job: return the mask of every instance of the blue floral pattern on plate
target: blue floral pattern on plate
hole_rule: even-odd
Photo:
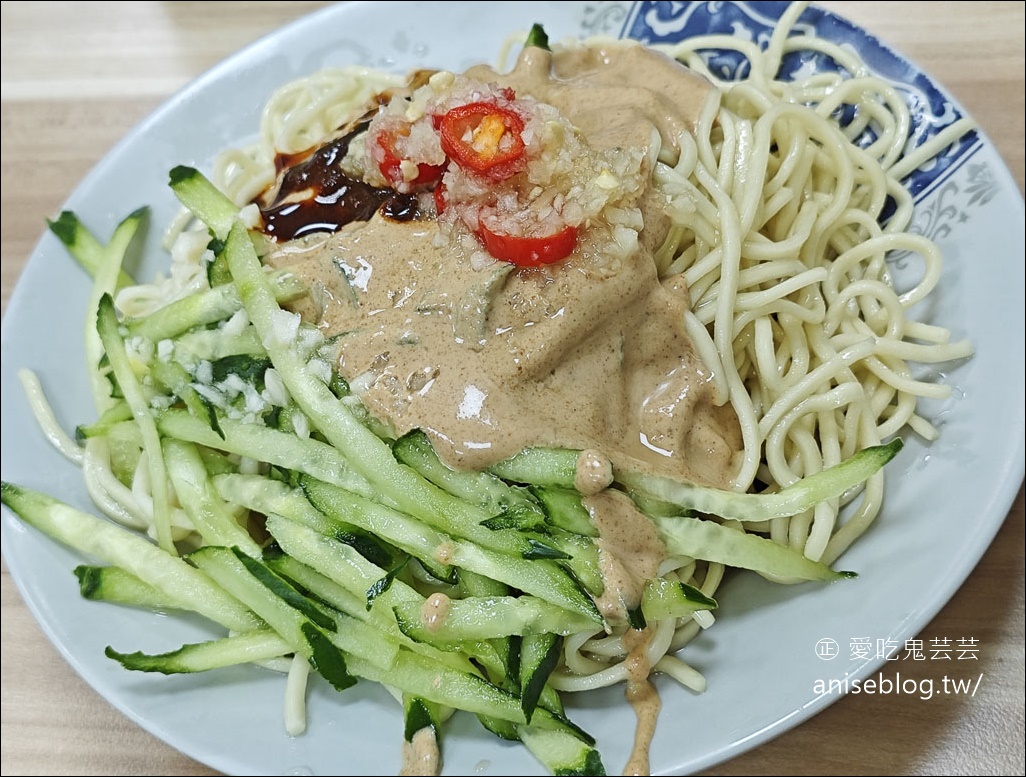
[[[839,16],[811,5],[802,13],[795,26],[794,33],[816,35],[856,51],[876,75],[891,83],[904,97],[911,111],[913,131],[906,148],[911,149],[932,138],[963,115],[952,98],[932,83],[922,71],[873,35]],[[633,3],[619,34],[651,44],[671,44],[694,35],[719,34],[738,36],[767,46],[777,21],[791,3],[787,2],[670,2],[660,1]],[[934,159],[909,175],[904,184],[918,200],[936,186],[983,144],[974,130],[963,136]],[[810,50],[785,54],[780,75],[786,79],[800,73],[838,71],[839,67],[829,56]],[[710,70],[725,80],[745,78],[749,65],[746,58],[734,51],[711,50],[703,53]],[[868,143],[873,136],[866,136],[861,142]]]

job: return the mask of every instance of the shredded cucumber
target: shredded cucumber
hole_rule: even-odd
[[[139,652],[121,653],[109,646],[105,652],[108,657],[118,661],[127,669],[168,674],[201,672],[224,667],[269,659],[287,655],[294,652],[294,648],[271,629],[262,629],[207,642],[186,645],[165,654],[152,655]]]
[[[237,599],[187,562],[158,548],[149,541],[132,532],[72,507],[42,493],[13,484],[4,482],[0,487],[3,502],[28,524],[86,555],[120,567],[177,600],[183,608],[194,610],[232,630],[247,631],[260,625],[259,619]]]
[[[695,511],[725,518],[744,521],[761,521],[800,514],[818,504],[840,496],[848,489],[863,482],[880,469],[900,451],[903,444],[899,437],[886,444],[863,449],[845,461],[799,481],[775,493],[757,494],[741,494],[674,481],[669,478],[642,473],[624,472],[617,473],[618,481],[638,493],[670,504],[682,511]]]
[[[451,708],[474,713],[488,731],[521,742],[554,774],[604,774],[593,739],[568,720],[549,676],[561,661],[564,638],[613,628],[596,605],[605,585],[601,540],[576,488],[580,450],[531,448],[482,472],[458,472],[442,462],[424,433],[416,430],[394,441],[381,436],[341,376],[331,371],[313,333],[282,305],[306,293],[295,277],[265,268],[235,205],[192,167],[171,171],[172,191],[209,230],[218,252],[217,283],[140,318],[119,320],[110,294],[132,281],[121,266],[144,213],[131,214],[104,246],[71,214],[63,213],[50,227],[95,279],[86,347],[100,420],[78,427],[78,438],[106,443],[112,471],[127,490],[144,469],[149,481],[156,542],[16,484],[2,484],[3,503],[36,528],[109,566],[80,565],[76,570],[83,598],[139,607],[197,612],[230,631],[226,636],[153,656],[109,647],[106,654],[129,670],[170,674],[198,672],[296,654],[340,692],[362,678],[386,684],[402,698],[406,740],[426,730],[436,741]],[[670,555],[752,570],[776,578],[828,581],[849,576],[733,524],[794,516],[865,481],[897,454],[902,442],[894,440],[772,494],[737,494],[630,471],[616,471],[612,487],[625,489],[653,522]],[[647,580],[629,622],[634,628],[715,609],[718,602],[672,577]],[[477,337],[489,294],[509,270],[503,267],[462,303],[460,336]],[[202,547],[177,558],[183,537]],[[547,45],[539,27],[532,45]]]

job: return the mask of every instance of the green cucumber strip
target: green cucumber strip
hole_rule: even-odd
[[[528,548],[521,554],[523,558],[531,560],[540,559],[569,560],[572,557],[567,553],[555,547],[551,544],[536,538],[538,535],[535,533],[534,537],[528,536]]]
[[[248,556],[236,548],[231,548],[233,552],[246,570],[269,590],[320,628],[331,633],[337,629],[333,615],[316,601],[307,597],[288,581],[273,571],[261,561]]]
[[[365,593],[366,603],[368,607],[372,606],[375,600],[382,594],[388,591],[391,586],[398,576],[406,569],[409,556],[407,556],[405,561],[390,569],[386,570],[385,575],[376,581],[367,588]]]
[[[201,672],[224,667],[271,659],[287,655],[293,652],[293,647],[270,628],[258,630],[200,643],[188,644],[167,653],[153,655],[140,652],[122,653],[108,646],[105,651],[107,657],[116,660],[126,669],[137,671],[171,674]]]
[[[642,630],[646,628],[647,622],[645,614],[640,606],[632,608],[628,608],[626,614],[628,626],[632,629],[638,630]]]
[[[436,741],[440,739],[441,727],[441,719],[439,705],[423,698],[404,693],[402,699],[404,714],[404,740],[412,743],[415,735],[421,730],[430,729],[433,737]]]
[[[556,529],[547,538],[548,544],[558,549],[569,557],[560,564],[572,572],[585,590],[596,596],[601,595],[605,586],[600,567],[598,545],[589,537]]]
[[[577,450],[537,447],[524,450],[507,459],[489,467],[488,471],[508,481],[541,486],[550,486],[575,489],[578,460],[581,452]]]
[[[346,659],[326,634],[299,611],[278,595],[279,591],[290,587],[297,597],[302,595],[279,577],[273,590],[261,580],[253,576],[239,555],[226,548],[205,546],[190,554],[189,559],[209,575],[228,592],[249,606],[297,652],[301,653],[337,691],[354,685],[355,680],[346,668]]]
[[[355,592],[290,555],[283,555],[274,559],[269,559],[265,562],[277,572],[328,605],[382,632],[406,647],[430,657],[440,664],[444,664],[461,671],[477,672],[471,658],[481,659],[481,655],[490,662],[495,660],[487,651],[474,651],[475,645],[449,645],[436,641],[430,644],[417,642],[404,634],[387,608],[383,607],[368,609],[364,606],[362,592]],[[319,549],[318,558],[307,559],[320,567],[335,568],[340,564],[325,563],[325,555],[330,556],[332,551]],[[414,590],[408,589],[415,595],[423,599]],[[344,568],[346,559],[342,559],[340,563]],[[466,653],[457,651],[465,649]],[[306,532],[311,531],[301,527]]]
[[[505,740],[519,742],[520,738],[517,728],[517,724],[505,719],[484,715],[478,715],[479,721],[486,730],[498,737]]]
[[[617,480],[631,491],[672,504],[679,508],[742,521],[760,521],[797,515],[821,503],[840,496],[848,489],[861,483],[880,469],[900,451],[903,444],[899,437],[887,444],[865,448],[841,463],[798,481],[778,492],[765,494],[743,494],[677,482],[664,477],[639,473],[617,472]]]
[[[515,531],[538,534],[548,534],[549,528],[545,514],[535,509],[522,509],[518,506],[500,513],[482,522],[482,525],[491,530],[511,529]]]
[[[590,744],[583,741],[572,732],[540,729],[533,726],[518,726],[517,730],[520,739],[537,760],[545,766],[552,775],[590,776],[607,774],[599,752]]]
[[[249,354],[231,354],[220,357],[212,361],[211,368],[213,384],[222,382],[233,376],[253,385],[263,388],[266,371],[271,367],[271,363],[262,352],[257,357]],[[246,330],[256,337],[255,330],[250,328]]]
[[[81,442],[90,438],[100,436],[106,436],[113,426],[132,419],[132,410],[125,401],[119,401],[111,406],[101,414],[100,418],[92,423],[76,427],[76,440]]]
[[[167,470],[179,501],[183,508],[206,543],[213,545],[237,546],[250,556],[259,557],[261,553],[260,547],[244,528],[238,523],[228,507],[214,488],[197,447],[192,443],[172,438],[163,438],[162,445]]]
[[[141,580],[135,575],[117,566],[78,565],[74,572],[79,581],[80,594],[83,598],[93,601],[100,601],[154,610],[182,609],[181,602],[157,588]]]
[[[104,358],[104,346],[96,327],[101,299],[104,295],[113,295],[117,287],[117,280],[127,253],[136,235],[146,219],[148,212],[145,208],[134,212],[120,222],[115,229],[110,241],[103,249],[94,275],[88,303],[84,330],[86,363],[88,368],[92,394],[97,412],[102,413],[115,403],[107,376],[102,370]]]
[[[166,553],[142,537],[111,522],[80,511],[49,496],[5,481],[0,487],[2,502],[13,510],[25,522],[53,538],[87,555],[120,567],[179,602],[182,608],[195,611],[233,631],[249,631],[261,625],[259,619],[238,600],[184,560]]]
[[[529,489],[545,510],[551,524],[566,531],[594,538],[598,537],[598,531],[594,526],[588,513],[581,500],[581,495],[574,489],[562,488],[550,486],[533,486]]]
[[[853,577],[855,573],[835,571],[825,564],[808,559],[800,553],[764,537],[725,527],[711,520],[685,517],[666,518],[652,517],[669,554],[679,554],[784,578],[827,581]]]
[[[515,635],[488,639],[489,644],[494,648],[499,662],[497,667],[488,669],[488,679],[508,692],[519,694],[519,661],[520,637]],[[475,573],[467,569],[459,569],[457,591],[461,597],[505,597],[511,594],[510,587],[501,582]],[[499,736],[516,735],[508,721],[504,721],[500,724],[494,720],[481,719],[482,724]],[[496,730],[497,725],[501,730]]]
[[[700,590],[683,582],[668,580],[664,578],[648,580],[643,590],[641,608],[646,620],[655,621],[680,617],[701,610],[713,610],[718,606],[715,600],[702,594]]]
[[[452,541],[444,551],[449,557],[452,564],[501,581],[524,592],[564,608],[569,612],[582,616],[596,624],[602,624],[602,619],[591,597],[585,592],[576,578],[569,574],[555,562],[543,559],[527,560],[496,553],[467,542]]]
[[[194,552],[190,558],[219,582],[253,607],[267,623],[292,644],[292,639],[298,639],[298,648],[323,675],[327,670],[332,674],[324,679],[340,690],[352,683],[345,670],[346,654],[361,656],[383,670],[388,670],[394,663],[402,645],[398,639],[357,618],[306,597],[284,578],[272,571],[267,565],[236,550],[206,546]],[[323,614],[331,614],[334,623],[321,625]],[[433,653],[432,660],[438,661]]]
[[[651,517],[665,517],[669,518],[681,516],[699,517],[698,511],[685,509],[666,501],[652,497],[643,492],[631,489],[630,497],[641,512]]]
[[[135,475],[144,446],[140,426],[132,420],[111,426],[102,442],[107,448],[111,472],[121,483],[130,486]]]
[[[342,691],[356,683],[356,678],[349,672],[344,654],[341,648],[332,637],[337,636],[337,631],[329,636],[308,621],[301,623],[300,629],[306,645],[310,646],[309,664],[337,690]],[[374,653],[374,657],[379,660],[388,660],[385,653]]]
[[[273,464],[286,469],[298,471],[372,498],[375,491],[338,451],[330,445],[311,438],[303,439],[291,433],[221,417],[219,424],[223,437],[204,422],[181,410],[167,410],[157,416],[157,427],[162,434]]]
[[[452,574],[452,568],[442,564],[434,558],[434,549],[440,541],[439,535],[418,521],[396,511],[384,512],[384,517],[396,519],[384,526],[377,522],[368,522],[360,507],[373,503],[366,500],[356,502],[358,512],[348,512],[343,507],[326,515],[310,503],[303,491],[289,487],[286,483],[257,475],[225,475],[214,478],[214,486],[224,498],[233,504],[240,504],[266,515],[276,513],[353,547],[374,564],[383,569],[392,569],[399,563],[398,555],[389,552],[389,542],[403,552],[419,557],[430,573],[440,580],[448,580]],[[352,493],[342,490],[347,496]]]
[[[513,741],[521,741],[521,735],[526,727],[504,720],[492,717],[478,715],[479,720],[485,728],[501,738]],[[544,685],[538,704],[557,719],[566,720],[561,699],[557,691],[549,685]],[[567,721],[567,725],[562,734],[573,738],[590,746],[594,744],[594,740],[590,739],[586,733]],[[516,689],[503,686],[504,690],[519,694],[519,662],[517,667]],[[519,638],[511,637],[509,641],[515,643],[519,661]],[[539,753],[534,754],[546,764],[546,759],[541,757]]]
[[[466,538],[495,550],[522,554],[528,550],[527,540],[514,532],[491,532],[479,524],[490,516],[479,508],[453,496],[427,481],[411,468],[397,462],[389,445],[361,423],[351,410],[311,373],[292,340],[282,340],[281,331],[289,328],[277,325],[294,315],[279,308],[245,227],[237,222],[229,235],[226,250],[233,277],[241,299],[275,367],[297,404],[309,418],[311,423],[380,494],[379,498],[449,534]]]
[[[204,546],[189,554],[188,560],[211,577],[228,592],[245,603],[290,644],[309,658],[311,651],[302,634],[301,626],[307,618],[251,574],[236,554],[229,548],[213,546]]]
[[[376,535],[348,522],[330,519],[311,505],[299,488],[294,488],[284,482],[257,475],[246,475],[231,473],[214,478],[215,489],[229,502],[266,515],[278,514],[332,538],[354,549],[365,559],[380,569],[394,568],[408,556]]]
[[[158,545],[169,554],[178,554],[171,533],[170,503],[166,471],[158,432],[146,397],[131,365],[120,332],[113,301],[109,294],[104,294],[99,301],[97,311],[97,331],[115,376],[142,434],[142,441],[147,457],[152,498],[153,524]]]
[[[550,685],[546,684],[543,689],[537,704],[559,717],[565,717],[565,713],[561,697],[558,692]]]
[[[251,327],[247,327],[238,334],[230,334],[222,329],[199,329],[183,333],[174,340],[174,358],[181,363],[193,364],[203,360],[214,361],[232,356],[264,357],[264,350],[256,331]]]
[[[592,600],[581,588],[579,582],[553,562],[545,560],[529,560],[496,552],[473,543],[431,532],[427,527],[419,528],[415,519],[327,483],[305,478],[302,482],[304,492],[316,508],[327,515],[359,525],[419,557],[426,555],[440,562],[467,568],[476,573],[498,580],[599,623],[601,618]],[[408,527],[417,529],[412,536],[407,535]],[[415,548],[410,541],[419,542]]]
[[[394,620],[388,617],[387,612],[381,608],[372,609],[367,607],[361,590],[354,591],[342,584],[325,576],[304,561],[300,561],[286,552],[276,556],[265,557],[264,563],[276,573],[309,595],[339,611],[368,623],[385,632],[392,632],[393,636],[400,637],[401,633],[395,626]],[[315,539],[319,542],[334,542],[329,538],[321,536]],[[277,516],[270,516],[286,523],[291,523]],[[304,532],[311,532],[305,527],[297,527]]]
[[[221,240],[225,240],[239,212],[239,208],[197,169],[185,166],[176,166],[169,173],[170,187],[180,202],[205,224],[214,236]]]
[[[208,448],[201,445],[198,449],[205,468],[212,479],[216,476],[230,473],[234,473],[238,471],[238,464],[227,455],[221,451]],[[237,506],[232,506],[235,510],[241,512],[241,508]]]
[[[412,647],[416,644],[403,634],[386,608],[366,608],[362,591],[353,591],[290,555],[284,554],[265,560],[269,567],[307,593],[331,607],[371,626],[388,635],[407,647]],[[468,663],[458,662],[461,669],[468,669],[473,667]],[[441,655],[437,652],[431,653],[436,656]],[[310,559],[316,563],[318,559]]]
[[[94,279],[104,262],[106,247],[95,238],[72,211],[62,211],[56,220],[47,220],[47,225],[52,233],[59,239],[71,255],[86,271]],[[129,273],[122,268],[119,268],[115,289],[119,289],[136,284]]]
[[[391,667],[387,671],[361,656],[349,655],[350,670],[358,676],[398,689],[402,692],[421,697],[438,704],[472,713],[523,724],[527,722],[517,697],[498,688],[479,676],[454,670],[434,663],[428,657],[402,649]],[[532,720],[533,725],[544,730],[581,731],[573,724],[543,708],[538,708]]]
[[[530,722],[537,707],[541,695],[562,654],[563,637],[556,633],[536,633],[524,635],[521,641],[520,654],[520,673],[521,705],[528,723]]]
[[[536,516],[544,520],[545,514],[524,489],[513,487],[487,472],[456,471],[440,460],[427,435],[420,430],[414,430],[397,440],[393,445],[393,450],[398,460],[413,468],[428,480],[453,495],[474,504],[494,516],[512,511]]]
[[[125,325],[130,335],[143,337],[155,343],[165,339],[177,337],[190,330],[204,327],[227,319],[242,308],[242,303],[235,285],[220,285],[179,299],[143,317],[126,320]],[[279,302],[288,302],[296,299],[307,293],[306,287],[293,275],[285,271],[278,271],[270,274],[269,279],[275,299]]]
[[[458,585],[460,593],[464,596],[510,596],[510,590],[508,586],[501,582],[475,573],[469,570],[461,569],[458,573]]]
[[[564,609],[532,596],[482,596],[450,599],[445,614],[430,625],[424,623],[422,612],[423,602],[401,602],[394,605],[397,618],[404,624],[404,631],[417,639],[429,642],[433,640],[477,640],[518,635],[533,635],[550,633],[566,635],[585,630],[594,630],[595,623],[593,619],[571,613]]]
[[[412,517],[341,488],[333,488],[315,479],[303,477],[300,481],[303,492],[313,507],[326,518],[313,527],[323,532],[335,535],[337,531],[327,520],[333,521],[336,527],[344,522],[352,524],[389,542],[419,560],[437,579],[450,580],[453,574],[451,563],[439,559],[437,551],[447,539],[432,528]]]
[[[390,623],[394,625],[394,620],[387,616],[380,620],[392,605],[405,601],[413,603],[417,608],[423,604],[425,598],[412,587],[398,579],[368,607],[366,590],[386,574],[385,570],[370,562],[349,545],[339,542],[330,535],[272,512],[267,517],[267,530],[287,555],[302,562],[348,592],[357,603],[356,610],[365,613],[369,610],[377,614],[377,624],[384,628]],[[357,617],[359,615],[347,607],[334,606]],[[311,580],[298,581],[309,587]]]
[[[496,653],[499,661],[499,666],[488,674],[489,679],[495,684],[510,692],[519,693],[519,652],[520,638],[515,636],[488,639]],[[510,587],[501,582],[475,573],[466,569],[459,569],[458,573],[457,590],[461,597],[505,597],[511,594]],[[484,726],[489,727],[489,722],[482,720]]]
[[[421,628],[420,613],[418,609],[415,622],[408,622],[398,612],[394,613],[397,625],[402,634],[414,645],[418,646],[415,652],[423,654],[425,648],[452,653],[458,656],[468,656],[473,662],[472,671],[488,679],[502,677],[505,670],[504,658],[500,651],[494,647],[491,640],[480,639],[448,640],[438,639]]]
[[[224,435],[216,409],[208,399],[200,394],[193,385],[191,375],[180,365],[173,362],[168,362],[158,359],[151,362],[151,374],[156,381],[165,387],[166,391],[181,399],[186,405],[190,413],[198,419],[202,419],[210,429],[224,440]]]
[[[214,255],[214,259],[207,264],[207,279],[210,287],[214,287],[225,284],[231,284],[232,281],[226,258],[223,251],[224,245],[224,241],[214,238],[208,246]]]

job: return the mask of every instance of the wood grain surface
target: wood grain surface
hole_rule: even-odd
[[[3,2],[2,7],[2,214],[0,240],[3,309],[48,217],[54,216],[77,183],[129,130],[178,89],[223,58],[286,23],[326,4],[317,2]],[[920,635],[923,640],[970,635],[979,640],[978,671],[984,674],[976,697],[945,696],[928,702],[909,696],[848,695],[796,729],[706,772],[712,775],[828,774],[1024,774],[1024,506],[1022,490],[990,550],[958,593]],[[2,579],[2,718],[0,725],[0,766],[3,774],[93,775],[217,774],[141,730],[87,686],[51,646],[24,604],[4,564]],[[1024,2],[827,2],[821,4],[852,19],[898,48],[949,89],[977,120],[1003,157],[1022,191],[1024,174]],[[917,679],[941,682],[945,663],[925,661],[915,668]]]

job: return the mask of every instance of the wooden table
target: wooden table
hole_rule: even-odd
[[[325,5],[318,2],[170,2],[80,3],[4,2],[2,12],[2,298],[4,307],[48,216],[54,215],[75,185],[112,145],[168,96],[221,59],[282,24]],[[917,698],[861,695],[845,697],[811,720],[758,749],[710,770],[708,774],[1023,774],[1024,768],[1024,509],[1022,490],[991,548],[962,589],[923,632],[923,639],[971,634],[980,640],[979,670],[986,674],[976,697],[934,699],[926,713]],[[4,565],[2,583],[2,773],[7,774],[215,774],[135,726],[102,699],[75,674],[45,638],[22,601]],[[823,4],[873,31],[911,57],[953,92],[993,140],[1023,190],[1024,174],[1024,4],[1020,2],[828,2]],[[924,662],[916,677],[940,683],[944,662]]]

